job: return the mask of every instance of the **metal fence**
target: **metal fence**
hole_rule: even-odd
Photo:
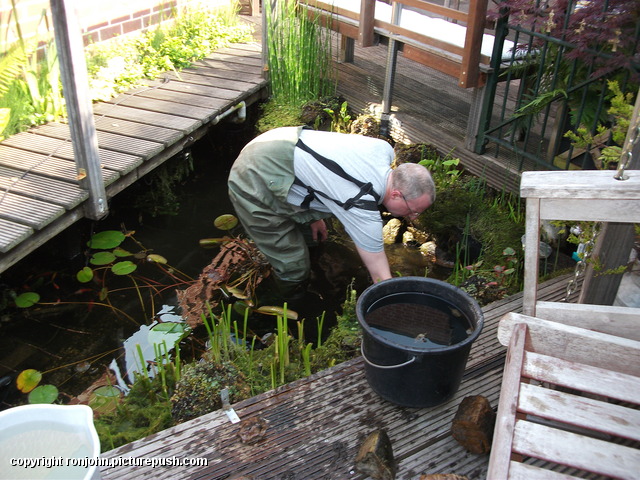
[[[496,24],[496,38],[491,73],[486,86],[475,152],[512,159],[512,167],[520,171],[535,170],[607,168],[599,158],[600,148],[613,142],[612,129],[617,125],[616,112],[612,113],[612,88],[609,82],[616,81],[622,92],[637,92],[640,67],[640,2],[627,0],[578,2],[568,0],[547,4],[540,0],[529,2],[530,11],[518,10],[526,2],[510,0]],[[591,141],[581,145],[567,137],[567,132],[592,135]],[[508,37],[516,46],[506,59],[502,54],[504,42]]]

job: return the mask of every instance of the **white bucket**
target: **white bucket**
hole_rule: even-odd
[[[93,422],[93,413],[91,408],[85,405],[49,405],[35,404],[16,407],[0,412],[0,479],[35,479],[96,480],[100,479],[100,470],[97,464],[100,453],[100,444]]]

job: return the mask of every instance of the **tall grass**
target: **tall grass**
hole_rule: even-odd
[[[296,1],[284,1],[265,2],[267,26],[267,55],[272,98],[276,103],[300,105],[310,100],[335,95],[336,77],[333,65],[330,35],[324,33],[317,17],[309,18],[304,10],[299,8]]]

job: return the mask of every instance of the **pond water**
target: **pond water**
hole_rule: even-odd
[[[125,314],[116,315],[112,308],[100,305],[99,286],[80,284],[74,276],[87,263],[86,243],[93,233],[112,229],[133,231],[132,239],[126,239],[122,246],[133,252],[140,246],[166,258],[170,266],[194,279],[215,256],[219,250],[201,248],[199,239],[223,236],[213,223],[217,216],[233,212],[227,193],[226,182],[229,169],[238,152],[256,134],[251,119],[257,113],[251,109],[246,124],[221,123],[183,154],[191,155],[195,172],[174,188],[179,204],[178,215],[153,215],[134,207],[138,198],[156,187],[145,178],[118,195],[111,203],[109,217],[97,222],[82,220],[0,276],[3,305],[0,316],[0,409],[26,402],[26,395],[16,391],[15,376],[24,369],[33,368],[44,372],[42,384],[54,384],[61,393],[60,401],[64,403],[83,392],[109,370],[114,372],[119,384],[124,385],[133,370],[139,369],[141,362],[137,344],[142,348],[146,362],[154,359],[153,344],[148,340],[157,322],[180,322],[175,288],[185,288],[185,284],[176,284],[173,276],[161,272],[153,265],[141,265],[136,273],[157,285],[153,305],[147,299],[149,293],[143,289],[143,304],[129,278],[110,280],[108,300]],[[304,319],[307,341],[317,339],[316,318],[325,313],[323,334],[327,334],[351,284],[359,293],[368,286],[368,276],[349,240],[334,235],[331,240],[313,251],[313,277],[307,297],[299,304],[290,306]],[[393,259],[392,271],[408,275],[424,275],[426,264],[417,249],[408,249],[396,244],[390,249]],[[197,330],[181,341],[182,358],[195,358],[203,352],[206,333]],[[29,309],[16,309],[11,306],[11,292],[20,293],[24,291],[37,291],[41,297],[41,303]],[[260,335],[275,330],[275,317],[262,315],[252,321],[251,330]]]

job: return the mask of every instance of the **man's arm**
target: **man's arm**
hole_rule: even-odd
[[[387,257],[384,251],[378,252],[376,253],[368,252],[356,246],[356,248],[374,283],[391,278],[391,273]]]

